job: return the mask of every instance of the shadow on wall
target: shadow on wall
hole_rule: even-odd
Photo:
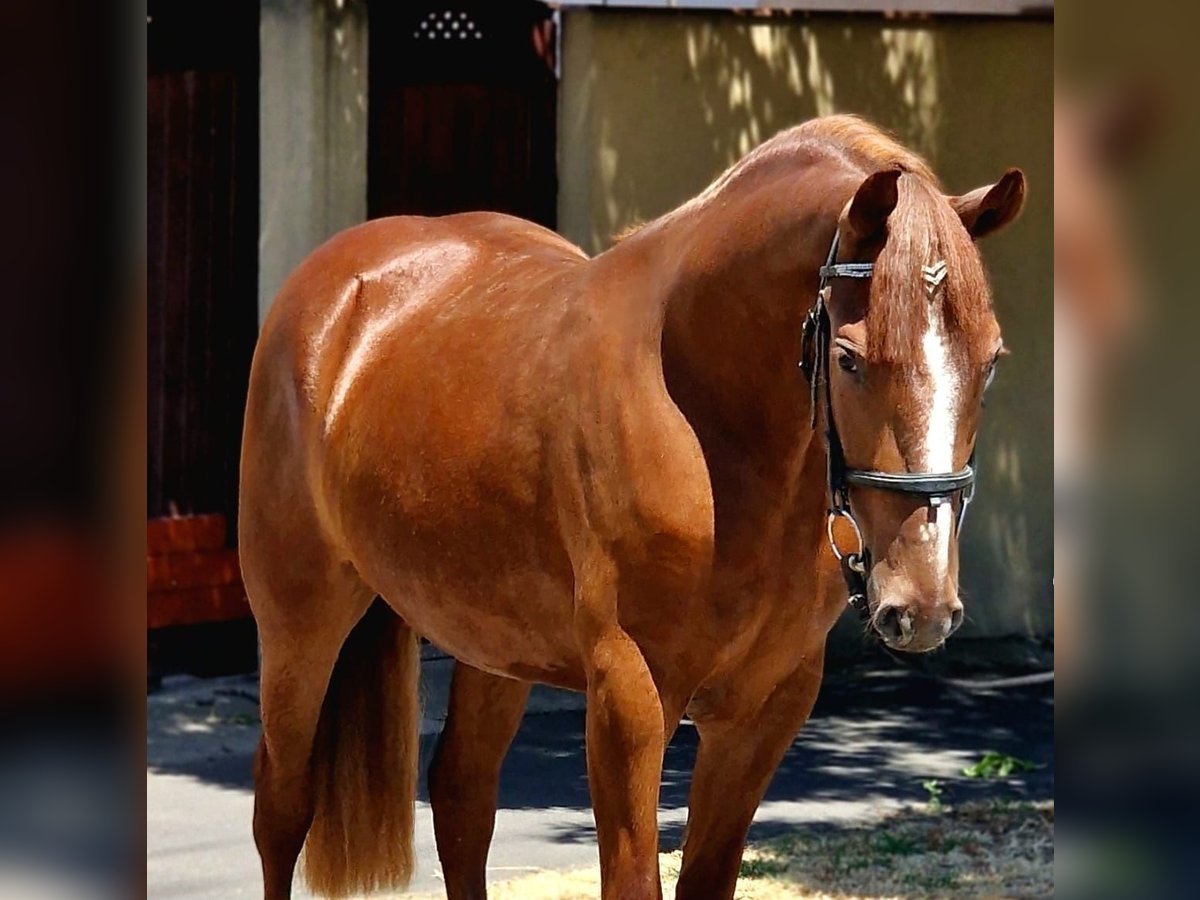
[[[817,115],[853,111],[885,127],[931,161],[950,192],[962,192],[995,180],[1008,166],[1021,166],[1030,178],[1031,194],[1022,222],[983,245],[1007,344],[1013,354],[990,393],[981,442],[979,492],[964,539],[963,567],[970,636],[1051,634],[1052,515],[1051,420],[1052,378],[1052,28],[1046,22],[947,19],[899,22],[877,17],[784,16],[752,17],[721,13],[661,13],[573,9],[564,15],[559,230],[593,254],[609,247],[616,233],[668,211],[703,189],[717,174],[774,133]]]
[[[571,14],[565,32],[568,42],[586,43],[579,55],[586,58],[582,87],[575,83],[581,73],[564,72],[564,92],[583,96],[565,96],[567,129],[588,128],[596,159],[590,191],[602,202],[590,210],[590,230],[579,234],[575,221],[563,227],[590,252],[599,252],[621,229],[664,213],[707,185],[722,170],[780,130],[816,116],[851,110],[887,126],[937,166],[941,117],[939,86],[943,81],[944,36],[935,30],[899,25],[882,28],[815,28],[790,18],[752,22],[742,17],[587,14],[582,21]],[[677,186],[690,181],[690,193],[679,197]],[[837,89],[842,85],[870,86],[870,91]],[[654,139],[663,133],[674,133],[674,139]]]

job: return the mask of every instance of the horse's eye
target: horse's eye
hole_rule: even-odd
[[[987,370],[983,387],[985,393],[991,385],[995,377],[998,363],[1003,351],[999,351],[991,361]]]
[[[981,394],[981,405],[986,407],[987,393],[995,378],[997,365],[1001,356],[1005,352],[1001,349],[991,361],[986,372]]]
[[[843,371],[849,373],[853,373],[857,372],[858,368],[857,362],[853,354],[839,347],[836,353],[837,366]]]

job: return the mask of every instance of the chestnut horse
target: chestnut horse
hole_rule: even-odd
[[[700,195],[592,258],[545,228],[499,214],[385,218],[344,231],[316,250],[284,284],[263,327],[252,369],[242,453],[240,539],[243,574],[261,635],[262,740],[257,758],[254,830],[269,900],[288,897],[299,852],[313,890],[334,896],[403,884],[409,879],[418,740],[418,634],[456,657],[449,714],[428,778],[437,843],[449,898],[483,897],[501,762],[518,726],[532,681],[586,692],[586,754],[605,898],[661,898],[656,814],[664,749],[685,711],[700,732],[677,898],[731,898],[747,829],[775,768],[812,708],[822,676],[825,637],[848,600],[831,541],[862,541],[851,554],[872,622],[888,643],[912,652],[938,647],[961,618],[955,516],[960,486],[907,493],[869,482],[841,485],[844,510],[830,496],[826,431],[836,434],[847,474],[968,472],[984,389],[1002,343],[975,239],[1011,221],[1024,203],[1024,177],[1014,169],[992,186],[950,198],[923,160],[860,118],[817,119],[777,135],[736,164]],[[806,367],[822,385],[811,391],[802,368],[804,320],[820,287],[818,355]]]

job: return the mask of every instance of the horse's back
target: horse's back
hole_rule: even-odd
[[[258,353],[289,353],[314,401],[320,393],[314,370],[339,363],[340,332],[356,324],[382,328],[422,308],[464,293],[474,279],[493,277],[498,264],[524,263],[528,270],[549,271],[585,259],[581,251],[553,232],[526,221],[502,214],[475,213],[435,218],[404,216],[373,220],[338,233],[311,253],[284,283],[263,326]]]

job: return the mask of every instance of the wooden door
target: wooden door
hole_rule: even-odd
[[[148,513],[150,520],[150,626],[157,627],[244,617],[249,614],[241,588],[234,544],[239,446],[250,359],[257,331],[258,129],[258,4],[241,0],[151,0],[148,9],[147,208],[148,292]]]

